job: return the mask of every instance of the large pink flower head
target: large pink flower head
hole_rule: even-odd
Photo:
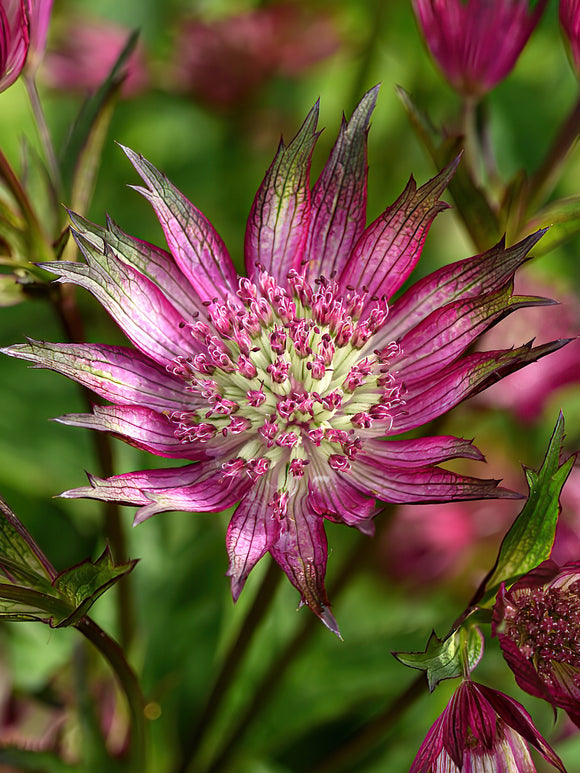
[[[479,98],[492,89],[509,74],[545,8],[547,0],[539,0],[533,10],[530,6],[530,0],[412,0],[413,8],[431,54],[454,89],[465,96]]]
[[[536,769],[530,755],[529,746],[534,747],[552,766],[565,773],[564,764],[534,726],[531,717],[519,703],[501,692],[466,679],[459,686],[443,712],[430,729],[410,769],[410,773],[523,773],[535,773]]]
[[[524,576],[507,590],[502,586],[494,608],[492,631],[497,635],[505,658],[521,688],[530,693],[566,710],[573,722],[580,727],[580,562],[572,562],[561,567],[549,559]]]
[[[163,228],[170,252],[125,235],[111,220],[104,229],[72,214],[73,233],[87,262],[45,264],[60,280],[77,284],[94,293],[136,347],[32,342],[7,348],[6,353],[64,373],[114,403],[86,415],[68,415],[61,422],[106,431],[155,454],[191,462],[176,468],[148,470],[116,476],[64,494],[138,504],[137,523],[162,510],[219,511],[240,502],[226,532],[233,597],[237,598],[252,567],[269,551],[310,606],[332,630],[336,630],[324,587],[327,552],[323,518],[345,523],[370,534],[377,499],[395,503],[511,496],[492,481],[462,476],[437,465],[453,457],[483,458],[469,441],[447,436],[416,439],[389,439],[432,420],[501,376],[559,347],[562,343],[465,354],[480,333],[516,307],[546,303],[545,299],[513,297],[512,275],[541,234],[535,234],[507,250],[502,243],[482,255],[446,266],[420,281],[388,305],[416,265],[431,221],[446,205],[438,200],[454,170],[455,162],[418,190],[412,177],[399,199],[366,228],[366,135],[377,91],[366,94],[348,124],[344,121],[332,153],[312,191],[309,182],[310,159],[317,137],[317,105],[288,147],[282,143],[254,199],[244,240],[247,277],[238,277],[223,242],[202,213],[144,158],[124,149],[146,186],[138,189],[151,203]]]
[[[570,49],[571,58],[577,74],[580,74],[580,0],[560,0],[559,9],[559,17],[561,26],[568,41]]]

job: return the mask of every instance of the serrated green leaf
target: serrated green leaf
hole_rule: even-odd
[[[574,454],[561,464],[560,463],[564,434],[564,416],[560,414],[549,443],[543,463],[539,471],[525,470],[529,491],[528,499],[521,512],[502,541],[496,563],[480,588],[475,600],[482,598],[480,605],[490,603],[502,582],[511,584],[520,576],[532,570],[550,556],[560,511],[559,498],[563,486],[571,470],[575,460]]]
[[[52,580],[56,576],[56,572],[28,532],[2,497],[0,495],[0,570],[12,584],[21,584],[43,593],[52,593]]]
[[[83,616],[97,599],[124,576],[132,571],[138,561],[134,560],[123,564],[115,565],[108,546],[95,562],[88,560],[63,572],[56,577],[53,584],[55,589],[63,598],[67,599],[73,610],[72,614],[65,616],[60,619],[54,617],[50,624],[54,627],[63,627],[73,625]]]
[[[392,653],[403,664],[426,672],[430,691],[434,690],[438,683],[443,680],[467,675],[472,672],[479,662],[483,653],[484,641],[480,629],[473,625],[469,625],[460,628],[444,639],[439,639],[433,630],[424,652]]]

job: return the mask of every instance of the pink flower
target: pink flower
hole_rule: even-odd
[[[529,745],[535,748],[552,766],[565,773],[565,769],[561,760],[535,728],[530,716],[520,704],[505,694],[480,684],[466,680],[461,683],[443,712],[430,729],[410,769],[410,773],[497,773],[534,773],[536,769],[530,756]]]
[[[78,19],[69,21],[56,48],[48,51],[42,73],[45,81],[55,89],[86,92],[98,89],[109,73],[124,47],[130,34],[130,30],[103,20],[91,19]],[[124,67],[126,75],[122,88],[124,96],[134,96],[148,87],[148,79],[143,47],[138,44]]]
[[[5,90],[14,83],[19,76],[25,63],[30,41],[29,31],[28,7],[25,0],[1,0],[0,5],[0,92]]]
[[[506,661],[514,673],[518,685],[527,692],[565,710],[576,725],[580,727],[580,562],[571,562],[561,567],[549,559],[527,574],[508,589],[502,584],[493,612],[492,632],[497,635]]]
[[[529,0],[412,0],[414,11],[431,54],[454,89],[465,96],[478,98],[492,89],[509,74],[545,8],[547,0],[539,0],[532,11]]]
[[[308,66],[334,53],[339,44],[337,33],[329,17],[320,12],[315,12],[295,2],[273,4],[207,23],[197,20],[186,21],[181,24],[177,44],[175,81],[183,88],[205,103],[220,108],[235,107],[247,100],[254,92],[276,74],[295,76]]]
[[[437,466],[454,457],[483,458],[470,441],[448,436],[395,440],[389,438],[424,425],[504,375],[560,347],[564,342],[477,353],[467,351],[489,325],[515,308],[544,301],[512,297],[512,276],[541,235],[540,231],[507,250],[501,243],[482,255],[446,266],[421,280],[388,305],[416,265],[432,220],[446,205],[439,198],[452,175],[456,162],[418,189],[412,177],[398,200],[366,228],[366,136],[377,91],[366,94],[349,122],[344,121],[332,153],[312,191],[309,182],[310,160],[317,137],[318,105],[313,108],[292,143],[280,147],[254,200],[244,240],[247,277],[238,277],[223,242],[202,213],[143,157],[124,149],[146,185],[137,189],[150,201],[164,230],[170,252],[125,235],[111,220],[104,229],[72,214],[73,232],[87,263],[47,263],[48,270],[93,292],[136,347],[32,342],[7,348],[6,353],[64,373],[114,403],[89,414],[63,416],[63,423],[106,431],[154,454],[189,462],[185,466],[129,473],[104,480],[91,477],[89,486],[63,494],[138,505],[136,524],[163,510],[220,511],[240,502],[226,533],[233,595],[236,600],[252,567],[269,551],[310,606],[332,630],[337,630],[324,587],[327,553],[324,517],[372,533],[376,499],[394,503],[443,501],[508,496],[494,481],[463,476]]]
[[[52,0],[0,0],[0,92],[4,91],[16,81],[26,64],[28,71],[33,72],[36,68],[44,49],[52,4]]]
[[[577,73],[580,73],[580,0],[560,0],[559,11],[559,15],[560,23],[570,46],[570,51],[573,63]]]

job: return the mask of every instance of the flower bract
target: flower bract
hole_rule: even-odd
[[[510,73],[545,8],[547,0],[539,0],[533,9],[529,0],[412,0],[414,11],[430,52],[451,85],[464,96],[478,98],[492,89]]]
[[[317,137],[317,105],[288,146],[282,143],[256,195],[247,224],[245,250],[247,276],[239,278],[223,242],[206,218],[150,163],[129,149],[124,150],[146,185],[137,189],[151,204],[163,228],[169,252],[129,236],[111,221],[101,228],[72,213],[72,231],[86,262],[42,264],[60,279],[86,288],[104,305],[134,346],[34,342],[7,348],[9,354],[65,374],[113,403],[86,414],[64,416],[63,423],[105,431],[156,455],[188,462],[184,466],[127,473],[106,479],[90,478],[90,485],[63,494],[138,505],[136,523],[164,510],[219,511],[239,503],[228,527],[226,539],[233,596],[236,600],[252,567],[269,551],[315,613],[337,632],[324,587],[327,552],[324,518],[372,532],[377,499],[390,503],[448,501],[513,495],[497,488],[497,481],[463,476],[438,465],[455,457],[483,459],[471,441],[449,436],[404,439],[392,437],[424,425],[504,375],[560,347],[562,342],[485,352],[469,351],[478,336],[497,320],[519,307],[549,303],[543,299],[513,296],[513,273],[540,237],[541,231],[506,249],[502,242],[486,253],[443,267],[392,299],[413,271],[434,216],[448,205],[439,200],[458,161],[418,188],[412,178],[398,199],[366,227],[366,137],[377,89],[364,97],[349,121],[343,121],[334,149],[313,189],[308,182],[311,156]]]
[[[531,717],[519,703],[501,692],[466,679],[459,686],[443,712],[430,729],[410,769],[410,773],[521,773],[535,773],[536,769],[530,755],[529,746],[535,748],[552,766],[565,773],[563,763],[534,726]]]

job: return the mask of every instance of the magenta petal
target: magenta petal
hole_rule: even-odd
[[[71,426],[81,427],[110,433],[131,445],[159,456],[170,458],[181,458],[193,461],[199,461],[206,458],[204,448],[198,444],[181,442],[175,435],[176,424],[171,422],[166,415],[142,406],[123,406],[119,405],[105,406],[94,405],[92,414],[69,414],[55,419],[60,423]]]
[[[357,458],[352,464],[351,478],[354,485],[361,490],[386,502],[399,503],[426,503],[491,498],[520,498],[518,494],[498,487],[499,481],[490,479],[481,479],[465,476],[437,467],[424,467],[407,470],[399,468],[387,468],[378,459],[374,463],[369,459],[360,462]]]
[[[364,230],[366,220],[367,178],[367,137],[370,120],[378,93],[378,86],[365,94],[348,123],[343,119],[338,138],[326,164],[312,191],[311,207],[312,214],[304,260],[308,262],[305,274],[310,282],[323,275],[328,278],[341,273],[353,246]]]
[[[366,288],[369,294],[369,305],[373,296],[390,298],[401,286],[408,277],[419,259],[424,241],[434,217],[449,205],[439,200],[457,166],[459,158],[446,167],[434,178],[418,189],[412,177],[398,200],[366,229],[359,239],[338,281],[342,291],[349,287]]]
[[[258,561],[267,553],[279,537],[280,523],[267,512],[267,506],[275,489],[270,476],[265,475],[250,489],[236,510],[228,526],[226,537],[226,546],[230,561],[227,576],[231,577],[231,589],[234,602],[238,599],[249,574]]]
[[[31,32],[30,28],[28,0],[4,0],[0,5],[0,92],[4,91],[16,81],[22,70],[29,51]]]
[[[469,441],[451,436],[435,436],[404,440],[394,440],[370,439],[366,440],[362,451],[358,454],[357,459],[369,463],[374,463],[379,466],[410,468],[423,467],[428,464],[435,464],[455,458],[467,458],[483,461],[484,457],[478,449]]]
[[[377,510],[374,498],[364,494],[353,487],[347,476],[343,476],[336,473],[329,475],[326,470],[315,467],[313,471],[317,473],[316,484],[309,485],[309,504],[314,512],[335,522],[341,522],[357,528],[369,536],[374,533],[374,525],[371,519],[376,514]],[[316,464],[314,458],[311,463]]]
[[[332,632],[340,637],[339,629],[330,611],[329,604],[324,585],[327,557],[327,545],[322,516],[315,515],[308,505],[306,490],[301,490],[288,499],[288,509],[280,524],[280,536],[270,551],[273,557],[288,577],[291,583],[299,590],[302,599]]]
[[[141,505],[135,516],[134,525],[138,524],[155,514],[166,511],[177,510],[192,512],[220,512],[238,501],[250,484],[249,480],[244,479],[242,484],[234,484],[231,479],[225,483],[222,474],[202,464],[195,464],[177,468],[169,468],[146,470],[119,475],[104,479],[89,475],[90,486],[76,488],[62,493],[62,498],[89,498],[104,501],[113,501],[128,505]]]
[[[302,261],[311,216],[309,175],[312,152],[318,136],[316,129],[318,117],[318,102],[311,110],[298,133],[287,147],[281,142],[277,153],[255,197],[248,220],[245,239],[245,265],[249,277],[254,278],[259,264],[284,287],[289,269],[298,269]]]
[[[18,344],[1,350],[4,354],[32,362],[35,367],[48,368],[69,377],[108,400],[122,404],[137,403],[156,410],[190,410],[193,398],[184,390],[182,381],[174,378],[161,367],[139,352],[128,348],[96,344],[57,344],[29,340],[27,344]]]
[[[135,187],[152,205],[163,229],[169,248],[181,270],[189,280],[202,301],[211,300],[215,297],[222,299],[237,291],[237,275],[224,243],[209,221],[170,181],[145,159],[128,148],[121,146],[131,162],[149,188]]]
[[[157,286],[130,266],[119,261],[109,248],[105,247],[105,254],[101,254],[86,240],[73,232],[87,263],[58,261],[39,265],[59,276],[58,282],[71,282],[88,290],[96,297],[135,346],[163,365],[169,365],[178,356],[196,353],[200,346],[193,338],[185,325],[183,318],[167,300]]]
[[[562,340],[544,344],[533,348],[530,343],[516,349],[477,353],[464,357],[448,368],[441,379],[435,382],[430,378],[405,385],[409,391],[405,395],[405,410],[394,417],[391,433],[397,434],[417,427],[443,414],[463,400],[481,391],[500,378],[564,346],[570,340]]]
[[[374,340],[374,345],[387,343],[392,340],[397,340],[410,330],[416,326],[434,311],[456,301],[498,291],[512,278],[516,270],[527,258],[528,253],[545,233],[544,229],[531,235],[510,248],[506,249],[503,240],[483,254],[449,264],[434,272],[417,282],[392,304],[387,321]]]
[[[442,371],[470,346],[483,333],[494,323],[509,313],[524,307],[552,305],[550,299],[511,296],[512,288],[510,283],[498,293],[457,301],[435,311],[398,341],[402,351],[402,357],[397,359],[397,368],[400,378],[406,383],[411,380],[431,378]]]
[[[170,303],[180,312],[184,319],[190,319],[196,310],[201,314],[205,309],[196,293],[170,253],[156,246],[128,235],[108,216],[106,228],[92,223],[76,213],[69,211],[69,216],[73,227],[86,241],[91,243],[102,254],[105,250],[105,243],[109,246],[120,261],[131,266],[157,286]]]

